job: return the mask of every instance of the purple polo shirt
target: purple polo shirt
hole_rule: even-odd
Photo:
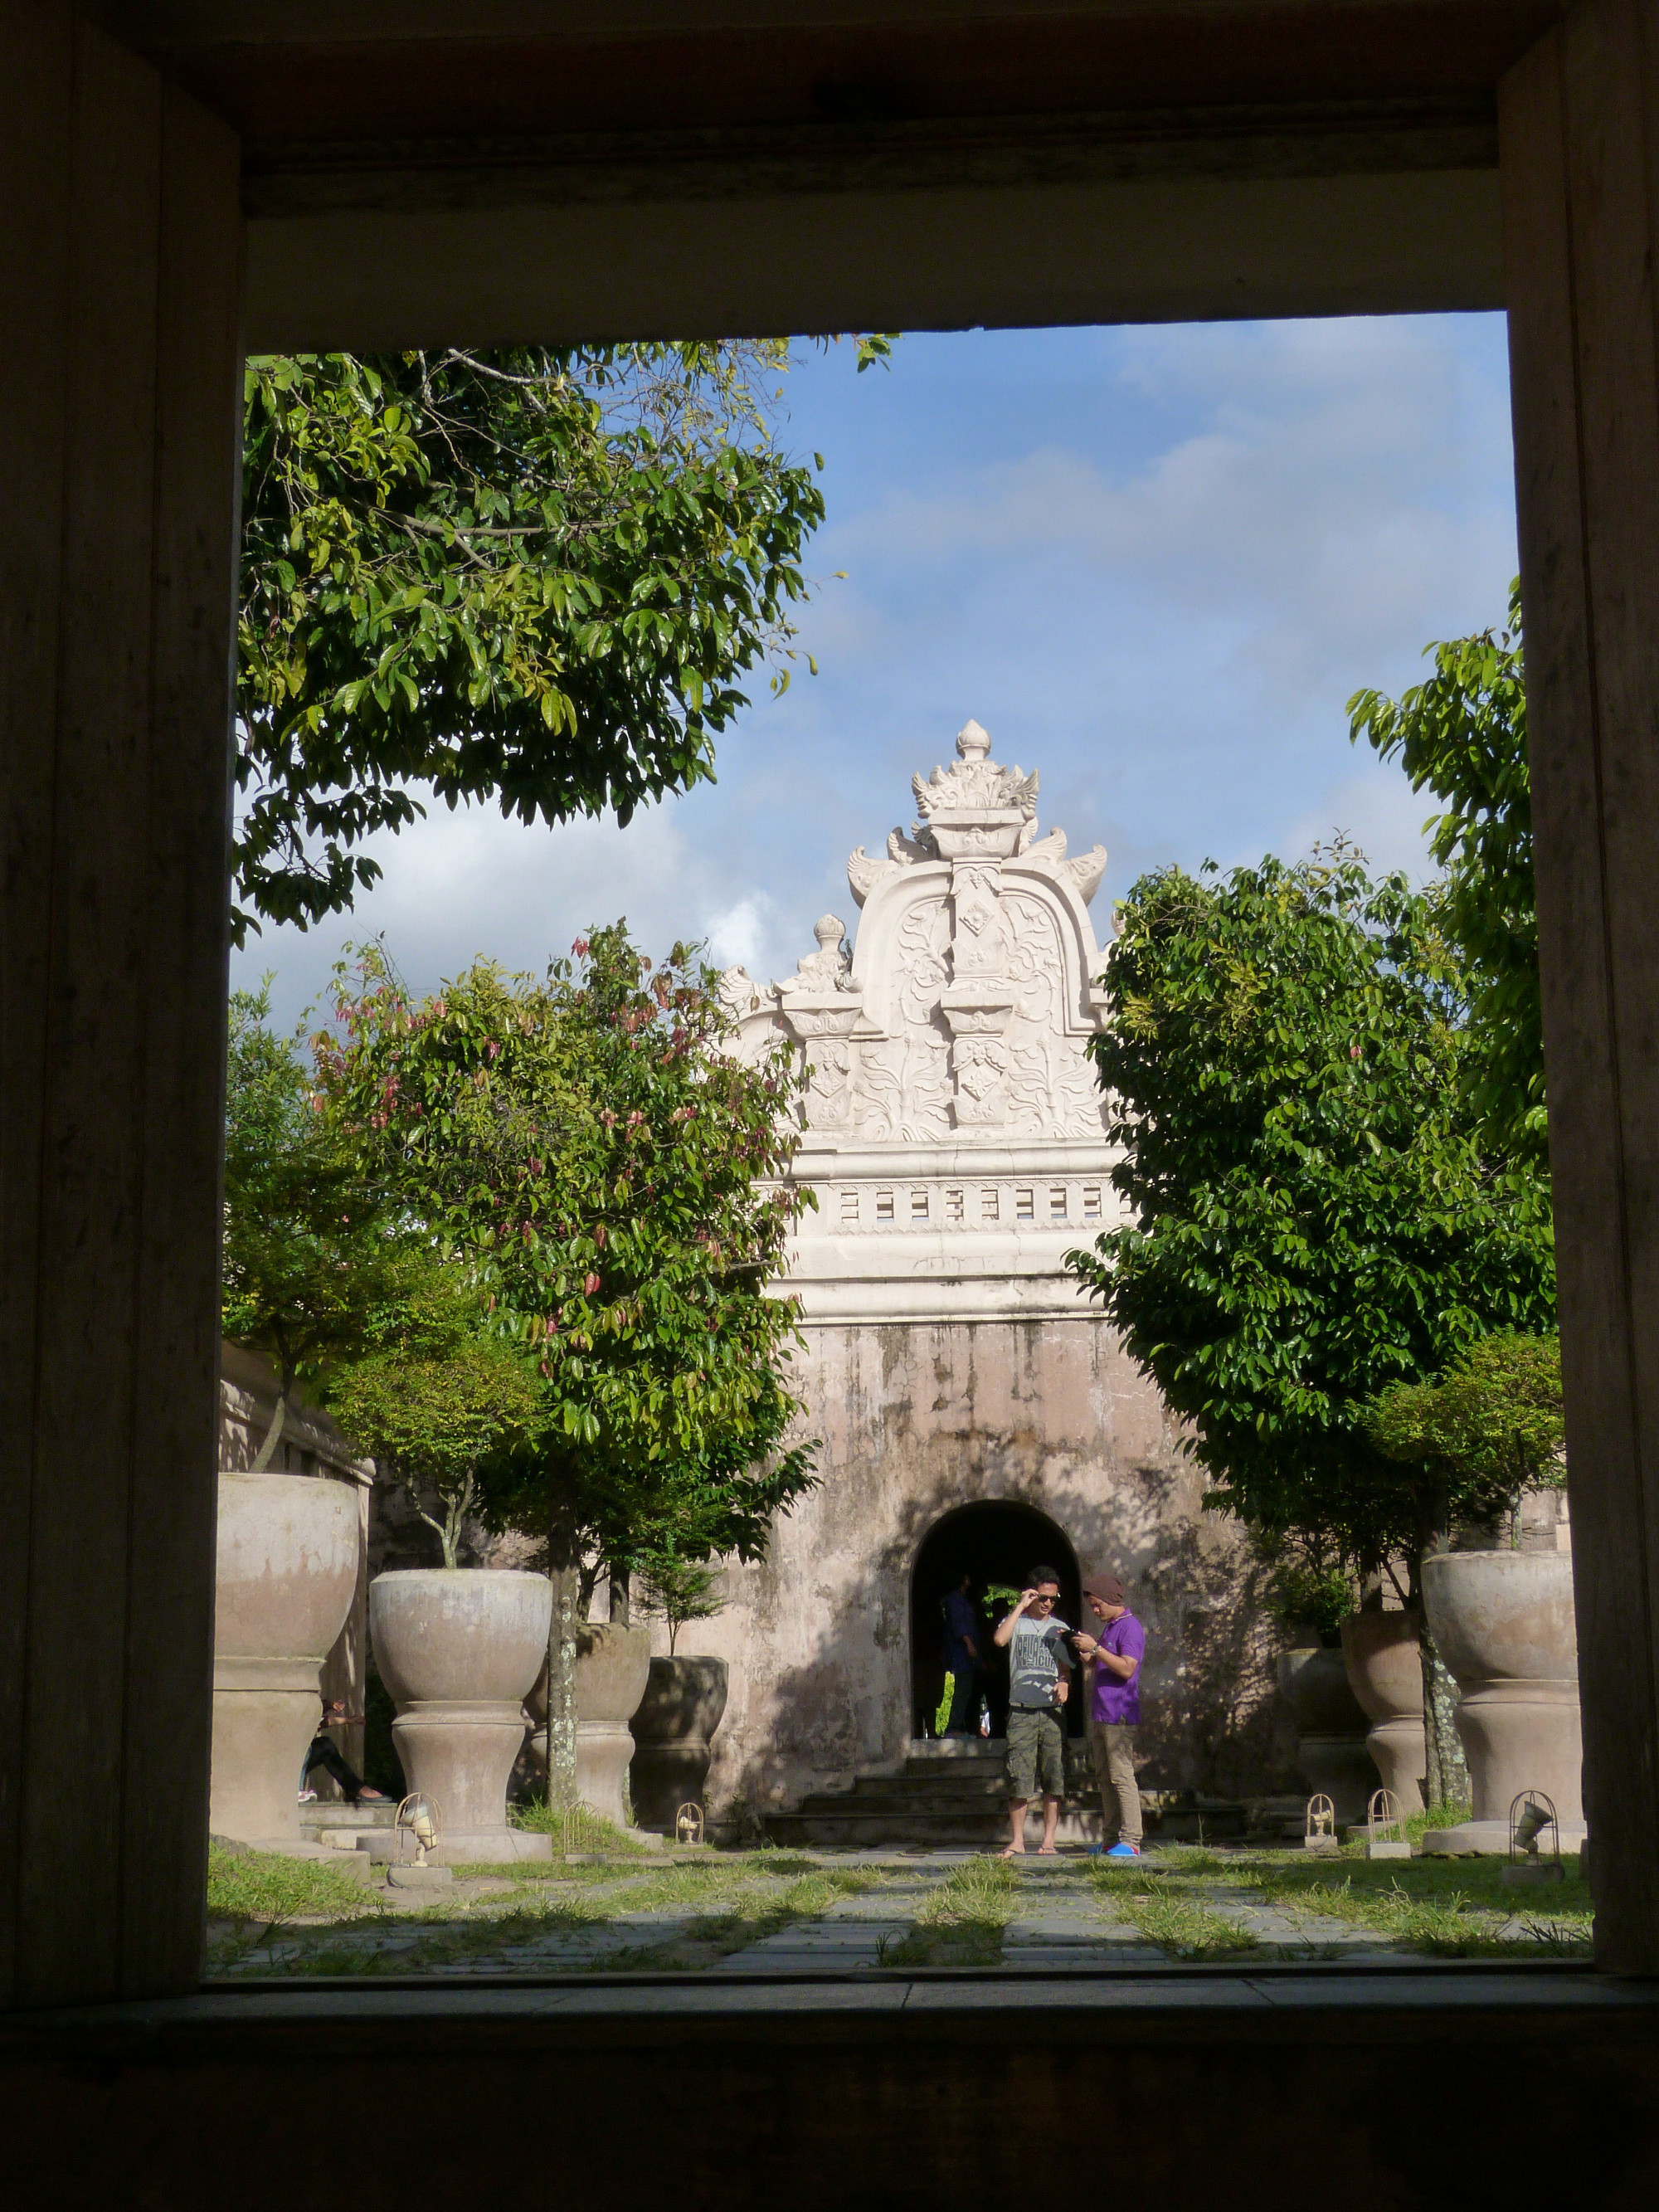
[[[1127,1611],[1109,1626],[1096,1625],[1100,1649],[1137,1662],[1137,1673],[1127,1681],[1103,1666],[1095,1667],[1091,1717],[1103,1723],[1138,1724],[1141,1717],[1139,1702],[1139,1663],[1144,1658],[1146,1638],[1144,1626],[1132,1613]]]

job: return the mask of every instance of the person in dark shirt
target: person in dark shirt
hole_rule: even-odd
[[[948,1736],[976,1735],[978,1720],[978,1686],[982,1662],[981,1627],[974,1598],[972,1574],[964,1571],[957,1587],[944,1600],[945,1667],[951,1681],[951,1700],[945,1735]]]
[[[319,1766],[337,1783],[347,1802],[380,1802],[384,1794],[362,1782],[344,1759],[325,1730],[333,1726],[343,1726],[353,1720],[361,1721],[362,1715],[349,1715],[343,1701],[325,1702],[319,1730],[307,1753],[301,1778],[299,1802],[314,1802],[317,1793],[309,1788],[309,1777]]]

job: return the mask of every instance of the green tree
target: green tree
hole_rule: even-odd
[[[1299,1638],[1310,1632],[1325,1645],[1337,1643],[1341,1623],[1355,1611],[1360,1597],[1352,1571],[1342,1563],[1327,1536],[1290,1527],[1269,1531],[1258,1526],[1251,1530],[1251,1550],[1269,1572],[1265,1607],[1283,1633]]]
[[[1565,1430],[1559,1336],[1500,1331],[1470,1346],[1438,1382],[1394,1383],[1363,1410],[1366,1434],[1380,1453],[1408,1469],[1426,1495],[1425,1517],[1443,1529],[1462,1528],[1498,1538],[1526,1489],[1559,1485],[1564,1477]]]
[[[690,1623],[715,1617],[723,1608],[726,1599],[716,1590],[719,1573],[704,1561],[685,1559],[672,1547],[649,1552],[641,1561],[642,1584],[641,1610],[648,1616],[661,1617],[668,1628],[671,1657],[676,1654],[678,1632]]]
[[[254,1462],[256,1471],[268,1468],[282,1439],[290,1398],[297,1382],[325,1382],[331,1370],[371,1349],[377,1329],[424,1279],[431,1262],[417,1240],[380,1202],[351,1146],[343,1144],[293,1046],[269,1030],[269,990],[230,997],[222,1328],[226,1338],[270,1357],[279,1383],[271,1421]]]
[[[594,933],[539,981],[481,963],[428,1000],[414,1001],[374,952],[341,988],[338,1036],[318,1041],[324,1080],[371,1172],[428,1224],[480,1284],[497,1326],[532,1358],[542,1394],[537,1441],[484,1486],[485,1516],[541,1536],[558,1589],[550,1670],[555,1788],[574,1770],[573,1688],[576,1612],[605,1564],[625,1572],[648,1544],[676,1540],[685,1555],[762,1555],[774,1516],[812,1481],[811,1447],[785,1441],[801,1409],[787,1384],[796,1335],[794,1302],[767,1294],[804,1196],[781,1181],[795,1142],[786,1117],[799,1082],[782,1048],[758,1069],[740,1065],[721,1048],[729,1029],[710,972],[684,946],[653,969],[619,925]]]
[[[1271,859],[1221,878],[1169,869],[1140,879],[1121,909],[1121,929],[1106,972],[1107,1023],[1092,1046],[1121,1156],[1112,1176],[1132,1218],[1069,1260],[1188,1430],[1188,1447],[1212,1479],[1213,1498],[1268,1538],[1297,1538],[1311,1557],[1364,1577],[1403,1570],[1401,1599],[1420,1607],[1419,1562],[1439,1533],[1436,1493],[1370,1437],[1368,1408],[1391,1384],[1431,1382],[1494,1330],[1545,1330],[1553,1323],[1553,1265],[1547,1182],[1529,1161],[1484,1149],[1462,1072],[1470,1042],[1463,969],[1435,896],[1413,894],[1402,877],[1372,884],[1353,854],[1341,848],[1291,868]]]
[[[1509,628],[1431,646],[1435,674],[1395,702],[1370,689],[1358,693],[1347,704],[1352,739],[1364,736],[1384,760],[1398,756],[1414,790],[1431,789],[1448,806],[1428,823],[1434,860],[1446,872],[1441,907],[1443,926],[1463,955],[1471,1036],[1462,1069],[1471,1102],[1494,1146],[1543,1160],[1547,1145],[1519,582],[1511,586]]]
[[[444,1566],[455,1569],[463,1522],[473,1510],[486,1468],[522,1445],[537,1427],[540,1392],[527,1362],[509,1345],[484,1333],[477,1291],[455,1270],[434,1266],[428,1279],[374,1330],[374,1350],[335,1378],[327,1395],[330,1410],[348,1435],[401,1482],[418,1514],[439,1534]],[[422,1485],[435,1493],[439,1514],[426,1510]]]
[[[811,475],[777,450],[775,379],[789,362],[787,342],[252,358],[246,371],[243,566],[239,636],[238,941],[258,915],[306,924],[344,908],[380,873],[363,841],[416,817],[422,790],[449,805],[494,799],[508,815],[553,822],[612,807],[624,823],[640,803],[712,776],[713,740],[744,704],[743,673],[769,658],[786,684],[791,607],[807,589],[799,562],[823,507]],[[888,352],[885,338],[857,340],[860,369]]]

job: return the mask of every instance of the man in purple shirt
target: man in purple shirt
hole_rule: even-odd
[[[1089,1732],[1103,1810],[1103,1846],[1107,1856],[1127,1858],[1141,1855],[1142,1819],[1133,1752],[1133,1730],[1140,1720],[1139,1676],[1146,1644],[1144,1626],[1128,1609],[1124,1585],[1118,1576],[1106,1572],[1084,1582],[1085,1601],[1103,1626],[1097,1638],[1080,1632],[1075,1639],[1077,1650],[1090,1665]],[[1103,1840],[1115,1824],[1118,1838],[1107,1848]]]

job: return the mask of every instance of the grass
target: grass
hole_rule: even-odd
[[[1187,1893],[1185,1881],[1199,1876],[1209,1881],[1233,1870],[1229,1861],[1218,1854],[1196,1848],[1159,1854],[1158,1871],[1151,1870],[1145,1862],[1089,1861],[1086,1875],[1097,1894],[1110,1901],[1109,1918],[1133,1926],[1171,1957],[1183,1960],[1214,1960],[1261,1948],[1260,1939],[1214,1910],[1203,1896]]]
[[[895,1942],[884,1942],[878,1952],[880,1965],[900,1969],[919,1966],[994,1966],[1000,1961],[1004,1931],[1016,1908],[1017,1887],[1013,1867],[1002,1858],[975,1858],[963,1862],[924,1899],[909,1933]]]
[[[719,1959],[784,1932],[789,1928],[817,1921],[843,1899],[881,1886],[884,1877],[876,1871],[860,1868],[822,1869],[814,1865],[811,1873],[793,1879],[780,1892],[768,1880],[750,1880],[724,1912],[703,1914],[694,1919],[685,1932],[684,1942]]]
[[[293,1888],[289,1913],[239,1925],[212,1954],[210,1969],[245,1974],[362,1975],[445,1972],[489,1960],[509,1972],[640,1971],[703,1966],[796,1924],[820,1917],[842,1899],[878,1885],[885,1877],[866,1868],[825,1868],[794,1855],[768,1853],[742,1858],[700,1860],[641,1870],[517,1863],[470,1870],[490,1879],[489,1891],[468,1895],[355,1893],[343,1908],[337,1892],[313,1887]],[[610,1921],[650,1913],[683,1921],[658,1939],[624,1945],[592,1941]],[[342,1881],[331,1869],[279,1859],[274,1864]],[[355,1927],[366,1908],[375,1918],[372,1929]],[[519,1950],[534,1950],[534,1958],[512,1959]],[[320,1917],[322,1927],[297,1924]]]
[[[696,1970],[823,1916],[847,1897],[897,1885],[914,1923],[882,1940],[878,1962],[885,1968],[997,1966],[1009,1920],[1036,1891],[1084,1882],[1106,1917],[1183,1962],[1315,1952],[1334,1921],[1398,1952],[1452,1959],[1586,1956],[1589,1948],[1591,1900],[1574,1861],[1564,1881],[1540,1893],[1505,1888],[1499,1860],[1426,1858],[1372,1863],[1352,1852],[1312,1861],[1298,1851],[1233,1852],[1188,1847],[1155,1851],[1141,1861],[1085,1860],[1039,1880],[989,1856],[962,1861],[915,1898],[910,1869],[850,1865],[772,1850],[665,1860],[641,1851],[608,1865],[529,1862],[462,1870],[457,1893],[389,1892],[364,1887],[327,1863],[213,1849],[210,1863],[210,1971],[239,1975],[447,1972],[487,1963],[501,1972]],[[1254,1933],[1230,1907],[1270,1905],[1305,1934],[1298,1946]],[[612,1924],[658,1919],[659,1927]]]
[[[653,1847],[643,1843],[637,1832],[622,1829],[581,1804],[556,1808],[538,1800],[512,1808],[513,1826],[528,1832],[550,1834],[555,1840],[555,1850],[568,1853],[602,1853],[628,1856],[648,1856]]]
[[[208,1917],[283,1923],[299,1916],[359,1917],[376,1910],[376,1893],[351,1875],[320,1862],[252,1850],[234,1852],[210,1844],[208,1875]]]
[[[322,1919],[337,1925],[384,1917],[383,1893],[325,1863],[252,1850],[232,1851],[210,1843],[207,1885],[208,1962],[210,1971],[237,1964],[302,1919]]]
[[[1473,1808],[1470,1804],[1443,1804],[1406,1816],[1401,1830],[1407,1840],[1419,1845],[1427,1832],[1460,1825],[1472,1817]]]
[[[1502,1860],[1468,1857],[1371,1863],[1358,1859],[1310,1867],[1254,1864],[1249,1876],[1250,1887],[1267,1902],[1311,1911],[1364,1928],[1407,1950],[1442,1958],[1517,1958],[1531,1945],[1543,1946],[1557,1955],[1590,1954],[1593,1907],[1587,1887],[1573,1860],[1564,1881],[1549,1893],[1547,1914],[1535,1893],[1516,1893],[1501,1882]]]
[[[1086,1879],[1111,1902],[1115,1917],[1131,1923],[1174,1958],[1212,1958],[1273,1947],[1214,1909],[1223,1900],[1274,1906],[1294,1922],[1338,1921],[1375,1936],[1381,1944],[1427,1956],[1463,1959],[1522,1957],[1532,1945],[1558,1955],[1589,1955],[1592,1907],[1587,1888],[1571,1861],[1566,1879],[1544,1898],[1520,1897],[1502,1883],[1500,1860],[1427,1858],[1372,1863],[1348,1853],[1310,1863],[1293,1854],[1224,1854],[1183,1849],[1158,1852],[1151,1863],[1087,1862]]]

